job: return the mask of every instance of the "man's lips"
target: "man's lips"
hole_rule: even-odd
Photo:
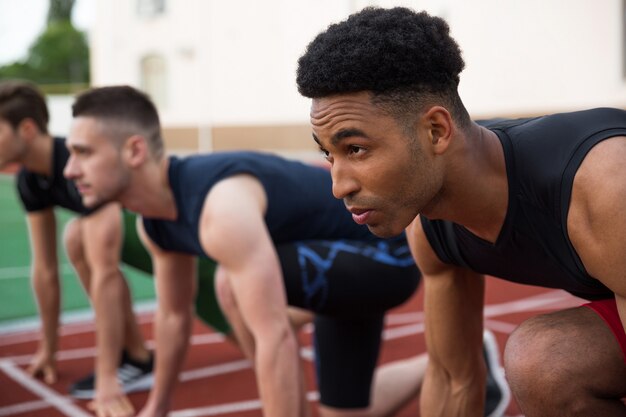
[[[366,224],[373,210],[369,209],[349,208],[347,209],[352,213],[352,217],[353,219],[356,223],[361,225]]]

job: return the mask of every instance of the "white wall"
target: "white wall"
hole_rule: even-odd
[[[472,1],[454,0],[373,1],[361,0],[230,0],[168,0],[166,15],[152,19],[140,19],[136,13],[135,0],[98,0],[96,23],[92,34],[93,78],[96,85],[127,83],[139,86],[139,61],[144,54],[159,52],[167,59],[169,78],[167,89],[168,105],[160,109],[164,125],[219,125],[308,123],[309,101],[299,96],[295,84],[296,62],[310,40],[330,23],[341,20],[369,3],[384,6],[405,5],[445,17],[464,54],[466,69],[461,75],[461,95],[472,115],[499,115],[549,112],[604,105],[626,107],[626,82],[623,77],[622,0],[476,0]]]

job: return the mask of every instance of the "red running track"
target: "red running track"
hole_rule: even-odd
[[[87,401],[74,400],[67,396],[68,385],[92,370],[95,352],[94,344],[93,321],[63,325],[58,358],[59,381],[50,386],[28,376],[24,370],[36,346],[37,333],[33,331],[0,332],[0,416],[16,416],[55,417],[60,416],[81,417],[90,415],[86,407]],[[250,365],[235,347],[198,322],[194,326],[192,342],[173,402],[171,417],[225,416],[234,417],[262,417],[255,380]],[[539,313],[580,305],[582,301],[562,291],[523,286],[488,277],[486,294],[485,325],[494,332],[502,350],[509,334],[522,320]],[[420,290],[410,301],[388,314],[381,363],[408,357],[424,352],[422,304],[422,293]],[[311,402],[316,417],[316,391],[313,365],[310,359],[310,332],[305,329],[300,335]],[[143,333],[148,340],[152,340],[152,313],[140,315]],[[399,412],[398,417],[419,417],[417,398]],[[137,410],[147,400],[147,393],[134,393],[129,397]],[[518,406],[512,401],[507,410],[507,416],[521,416]]]

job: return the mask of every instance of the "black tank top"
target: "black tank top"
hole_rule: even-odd
[[[63,171],[69,157],[69,152],[65,145],[65,140],[61,138],[53,138],[51,175],[48,176],[36,173],[23,168],[18,172],[16,183],[19,196],[25,211],[32,212],[54,207],[59,206],[80,214],[89,214],[97,209],[87,209],[82,203],[82,199],[74,183],[63,176]]]
[[[178,217],[175,221],[144,218],[144,226],[151,239],[162,249],[206,256],[199,241],[199,220],[205,199],[211,188],[220,180],[239,174],[248,174],[257,178],[264,187],[268,203],[265,219],[271,238],[275,244],[313,239],[317,240],[336,239],[371,240],[376,239],[365,226],[356,224],[342,202],[332,196],[332,180],[327,169],[289,160],[270,154],[250,152],[223,152],[182,158],[170,157],[169,180],[176,202]]]
[[[585,111],[559,114],[529,119],[483,121],[479,123],[497,133],[503,147],[509,186],[509,205],[501,232],[494,244],[479,238],[461,225],[439,220],[430,220],[421,215],[421,222],[428,240],[442,262],[467,267],[477,272],[525,284],[563,289],[577,296],[588,299],[610,298],[614,294],[599,281],[588,274],[568,237],[567,218],[574,177],[582,161],[591,148],[602,140],[617,136],[626,136],[626,111],[618,109],[601,108]]]

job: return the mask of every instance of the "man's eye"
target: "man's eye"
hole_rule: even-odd
[[[348,148],[350,154],[356,154],[364,150],[363,149],[363,148],[358,146],[352,145],[351,144]]]
[[[322,154],[324,158],[328,160],[330,157],[330,153],[326,150],[322,148],[319,148],[320,153]]]

